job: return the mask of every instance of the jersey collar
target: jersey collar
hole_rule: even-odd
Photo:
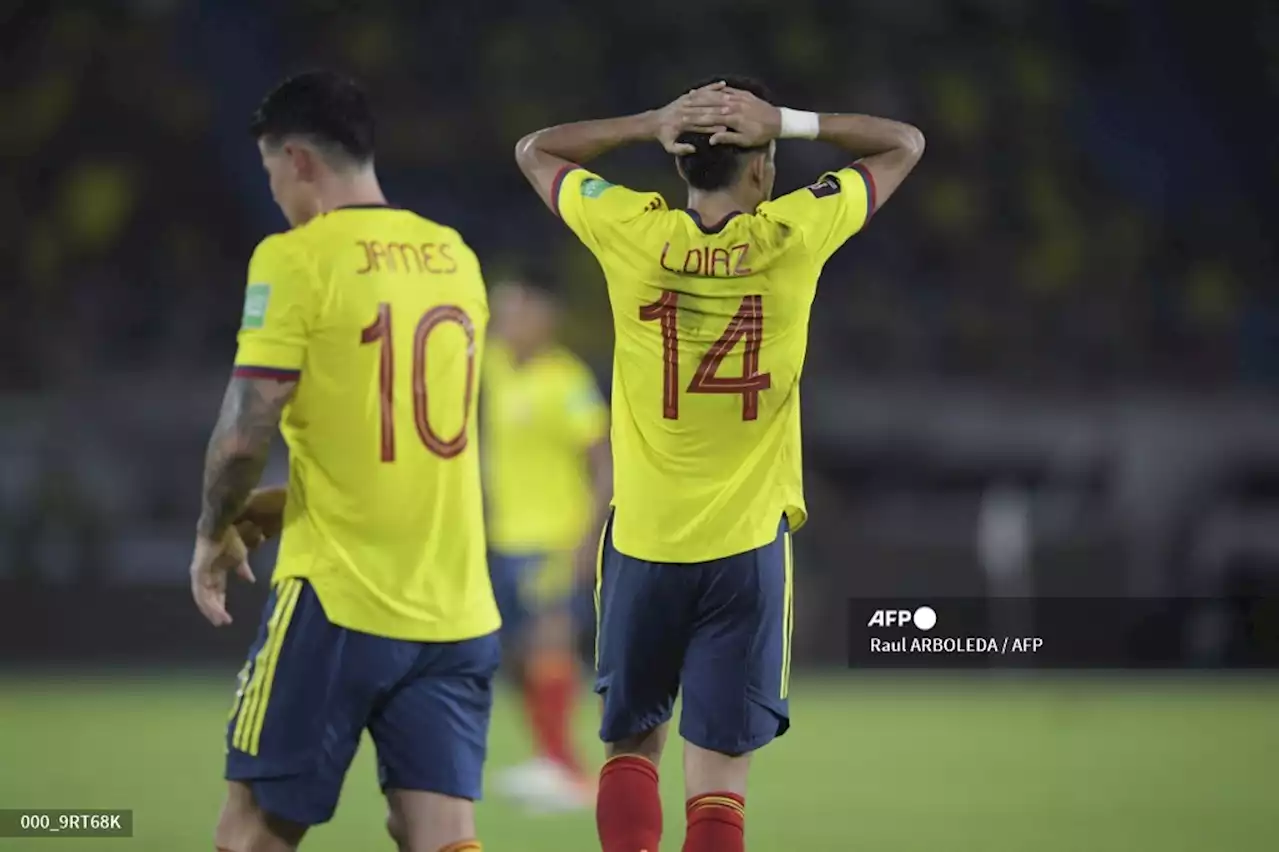
[[[704,224],[699,213],[695,210],[686,208],[684,211],[693,221],[702,232],[706,234],[716,234],[722,231],[727,224],[736,216],[741,215],[741,211],[735,211],[730,213],[717,223],[713,225]]]

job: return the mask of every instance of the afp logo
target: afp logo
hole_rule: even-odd
[[[927,631],[933,628],[937,622],[937,614],[931,607],[921,606],[914,610],[906,609],[876,609],[867,624],[868,627],[904,627],[912,623],[918,630]]]

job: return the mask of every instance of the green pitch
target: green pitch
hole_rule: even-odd
[[[1047,680],[841,677],[796,680],[791,689],[795,729],[757,759],[748,804],[748,845],[763,852],[870,850],[976,852],[1250,852],[1277,849],[1277,694],[1274,680],[1093,678]],[[169,672],[146,676],[113,673],[51,677],[0,676],[0,807],[123,807],[135,811],[134,839],[0,840],[0,850],[133,850],[164,852],[211,850],[211,831],[221,796],[222,727],[228,711],[233,671],[217,681]],[[481,837],[490,852],[575,852],[596,848],[591,814],[535,818],[495,798],[479,805]],[[334,822],[314,831],[302,848],[310,852],[393,849],[382,828],[383,811],[369,747],[358,756]],[[494,715],[491,768],[523,760],[528,754],[515,701],[506,693]],[[684,828],[677,747],[669,751],[662,765],[667,823],[665,850],[679,850]],[[581,739],[589,754],[597,754],[588,707],[581,718]]]

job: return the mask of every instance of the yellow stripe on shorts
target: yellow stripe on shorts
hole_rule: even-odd
[[[793,615],[793,559],[791,535],[789,531],[784,531],[784,603],[783,624],[782,671],[780,689],[780,698],[787,699],[791,666]]]
[[[252,676],[241,702],[233,737],[233,744],[236,749],[251,755],[257,755],[260,738],[277,662],[287,630],[303,586],[302,581],[296,578],[289,578],[282,581],[278,587],[272,614],[268,621],[266,638],[254,661]]]
[[[228,720],[228,724],[233,720],[235,720],[243,703],[244,697],[247,689],[249,676],[252,669],[252,660],[246,660],[237,676],[237,686]]]
[[[603,567],[603,559],[607,535],[611,521],[611,515],[605,522],[601,531],[597,550],[596,573],[593,595],[595,615],[594,665],[598,670],[599,664],[600,632],[601,624],[601,598]]]

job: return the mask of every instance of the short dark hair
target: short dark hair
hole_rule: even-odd
[[[250,128],[254,138],[276,146],[287,136],[303,136],[360,164],[372,161],[374,145],[374,119],[365,93],[357,83],[348,77],[332,71],[309,71],[288,78],[268,93],[252,116]]]
[[[730,145],[711,145],[709,134],[686,132],[678,136],[678,142],[690,144],[696,147],[694,153],[677,156],[680,172],[692,187],[704,190],[715,190],[727,188],[738,178],[746,155],[761,148],[746,148]],[[722,75],[709,77],[694,84],[690,89],[699,88],[721,81],[725,82],[729,87],[749,92],[766,101],[772,102],[772,95],[763,83],[753,78],[740,75]]]

